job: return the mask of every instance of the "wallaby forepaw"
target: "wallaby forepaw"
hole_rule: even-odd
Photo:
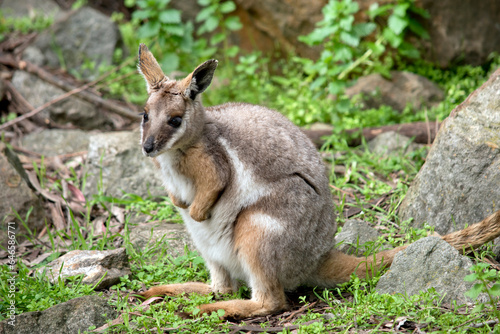
[[[190,217],[196,221],[201,222],[206,220],[210,218],[211,216],[209,210],[201,210],[197,209],[197,207],[192,205],[190,211]]]
[[[189,204],[188,204],[174,196],[170,193],[169,192],[169,196],[171,200],[174,205],[174,206],[179,207],[183,209],[185,209],[189,207]]]

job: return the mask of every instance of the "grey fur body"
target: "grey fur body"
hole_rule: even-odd
[[[211,285],[192,283],[154,287],[143,293],[145,297],[161,294],[173,295],[188,292],[208,293],[236,291],[239,279],[244,281],[252,288],[252,300],[238,300],[201,305],[202,311],[210,312],[222,308],[228,316],[237,317],[267,314],[287,307],[284,289],[292,289],[301,284],[333,285],[339,281],[335,276],[335,263],[323,266],[332,256],[336,228],[333,201],[323,163],[314,145],[296,126],[280,113],[261,106],[239,103],[230,103],[204,109],[199,96],[210,84],[218,61],[210,60],[202,64],[182,81],[171,80],[163,74],[156,60],[145,46],[141,45],[139,55],[139,68],[146,80],[149,96],[141,126],[142,148],[145,155],[154,158],[160,167],[164,184],[172,201],[179,209],[187,228],[210,271]]]
[[[292,123],[278,112],[259,106],[240,103],[230,103],[206,109],[206,124],[204,136],[211,145],[212,152],[225,157],[224,161],[228,162],[232,177],[227,187],[214,208],[215,213],[219,207],[231,206],[234,210],[233,214],[218,220],[216,215],[201,224],[216,224],[220,226],[214,231],[223,231],[218,235],[211,235],[209,239],[220,240],[226,238],[232,243],[233,227],[238,213],[249,206],[257,207],[258,211],[279,221],[280,229],[274,229],[269,226],[264,244],[259,245],[260,262],[272,264],[266,267],[268,277],[273,277],[281,282],[285,289],[292,289],[300,284],[309,283],[313,280],[310,276],[315,272],[322,259],[332,248],[336,228],[334,210],[324,166],[316,149],[310,140]],[[241,161],[253,174],[256,184],[261,184],[268,192],[252,203],[245,203],[246,199],[238,195],[238,186],[234,177],[237,173],[226,147],[221,142],[221,137],[236,154]],[[200,223],[184,217],[196,245],[206,260],[211,258],[209,249],[205,251],[203,242],[196,242]],[[230,273],[236,279],[248,279],[248,277],[240,277],[235,273]],[[241,199],[243,203],[236,203],[235,199]],[[188,211],[184,210],[184,216],[188,216]]]

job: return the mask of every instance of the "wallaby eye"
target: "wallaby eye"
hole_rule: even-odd
[[[145,112],[140,114],[143,116],[143,122],[146,123],[149,119],[148,114]]]
[[[176,116],[174,117],[169,119],[168,124],[174,128],[178,128],[181,124],[182,122],[182,118],[178,116]]]

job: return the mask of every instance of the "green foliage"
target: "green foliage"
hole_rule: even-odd
[[[212,48],[211,52],[216,53],[219,45],[223,44],[222,54],[228,63],[228,59],[237,55],[239,51],[239,47],[235,45],[229,47],[228,39],[230,31],[238,31],[242,26],[238,16],[228,16],[228,14],[232,12],[237,8],[233,1],[209,0],[198,0],[198,4],[204,7],[198,14],[195,20],[201,24],[197,32],[198,35],[208,34],[212,34],[209,40],[209,44]]]
[[[0,11],[0,41],[4,40],[7,34],[14,32],[25,34],[32,32],[38,32],[43,30],[47,28],[51,25],[53,21],[53,17],[47,16],[44,14],[35,12],[29,16],[17,17],[6,17],[1,9]]]
[[[471,267],[472,272],[463,279],[468,282],[480,281],[474,284],[471,289],[464,294],[473,299],[477,299],[480,294],[483,293],[487,294],[491,310],[500,322],[500,311],[497,310],[497,305],[500,295],[500,275],[498,271],[490,267],[490,265],[483,262],[479,262]],[[474,312],[479,312],[485,308],[485,303],[478,303],[474,309]]]
[[[17,114],[12,112],[9,112],[8,114],[4,116],[2,115],[0,118],[0,124],[2,124],[10,121],[16,118],[17,116]]]
[[[138,9],[133,12],[130,24],[137,37],[151,46],[153,40],[157,43],[157,47],[153,47],[154,52],[159,62],[166,73],[169,73],[180,68],[181,59],[191,63],[194,59],[191,55],[196,51],[200,53],[199,44],[194,42],[193,35],[194,27],[191,22],[183,23],[181,16],[181,11],[176,9],[169,8],[170,0],[138,0],[136,1],[127,1],[126,5],[136,5]],[[137,48],[138,43],[135,43],[133,50]]]
[[[323,9],[324,19],[317,23],[316,29],[308,35],[299,37],[301,41],[309,45],[323,45],[323,50],[318,60],[302,59],[305,71],[308,75],[311,82],[311,89],[335,95],[342,93],[349,77],[376,72],[388,75],[390,70],[393,66],[394,60],[389,51],[395,50],[398,55],[406,57],[417,58],[419,54],[416,48],[403,39],[409,30],[421,38],[428,38],[428,34],[416,20],[411,18],[410,14],[416,14],[422,16],[428,16],[425,12],[414,5],[414,0],[402,0],[379,7],[378,3],[374,3],[366,14],[370,18],[370,22],[355,23],[354,15],[359,11],[359,4],[351,0],[330,0]],[[387,24],[377,25],[375,19],[386,20]]]
[[[126,193],[120,198],[108,196],[102,194],[94,195],[90,205],[98,204],[106,208],[110,205],[120,205],[125,207],[126,211],[139,214],[140,213],[154,217],[158,220],[174,222],[179,222],[183,221],[168,197],[161,197],[157,198],[151,197],[144,198],[140,196],[130,193]]]
[[[374,278],[373,282],[363,280],[353,275],[350,282],[340,285],[337,289],[323,290],[321,294],[316,293],[317,297],[328,304],[328,313],[332,313],[325,324],[326,332],[338,332],[347,333],[353,331],[357,332],[366,331],[381,332],[389,330],[394,331],[401,320],[409,324],[418,325],[420,331],[431,332],[453,332],[468,333],[472,331],[461,326],[474,320],[475,316],[471,314],[466,314],[457,307],[450,309],[444,308],[440,306],[441,297],[433,287],[416,295],[410,296],[399,294],[390,295],[377,293],[374,287],[378,278]],[[485,333],[489,330],[477,329],[472,332]]]
[[[0,266],[0,300],[5,301],[12,300],[9,296],[9,288],[7,279],[14,277],[16,290],[14,294],[15,305],[17,314],[34,311],[40,311],[60,303],[65,302],[71,299],[86,295],[95,294],[92,286],[81,284],[82,277],[74,277],[67,280],[59,280],[54,283],[50,283],[43,274],[31,274],[32,269],[27,267],[22,261],[18,261],[16,274],[13,277],[7,265]],[[0,321],[3,320],[7,313],[7,302],[0,302]]]
[[[183,22],[181,10],[170,8],[170,0],[130,0],[125,2],[127,6],[137,6],[138,9],[133,12],[131,22],[123,23],[122,32],[127,35],[126,42],[133,51],[137,48],[139,40],[149,45],[166,74],[179,69],[189,68],[203,59],[211,57],[218,52],[218,47],[223,44],[222,55],[230,57],[235,56],[239,49],[235,46],[229,47],[227,40],[229,32],[240,29],[241,24],[238,18],[233,16],[228,16],[236,7],[233,1],[207,0],[198,0],[199,4],[204,7],[197,15],[196,22],[200,25],[195,39],[195,28],[193,22]],[[212,34],[208,40],[205,34]]]

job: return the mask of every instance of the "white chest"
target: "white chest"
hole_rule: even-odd
[[[233,238],[233,227],[238,214],[245,208],[253,204],[261,198],[269,194],[270,190],[268,186],[259,182],[251,169],[243,163],[236,152],[225,139],[219,137],[219,142],[226,152],[233,174],[232,183],[226,187],[226,191],[212,209],[211,218],[202,222],[195,221],[189,215],[189,209],[179,209],[188,230],[197,248],[201,253],[205,260],[221,265],[227,269],[233,278],[246,280],[249,274],[244,271],[246,266],[234,251]],[[166,189],[174,195],[187,203],[192,203],[196,190],[192,181],[183,176],[176,170],[174,157],[163,154],[159,160]]]
[[[157,157],[158,162],[160,163],[163,183],[164,187],[173,195],[178,199],[186,203],[191,203],[194,199],[196,190],[193,181],[189,179],[182,174],[178,172],[177,167],[177,158],[176,153],[167,152]]]

